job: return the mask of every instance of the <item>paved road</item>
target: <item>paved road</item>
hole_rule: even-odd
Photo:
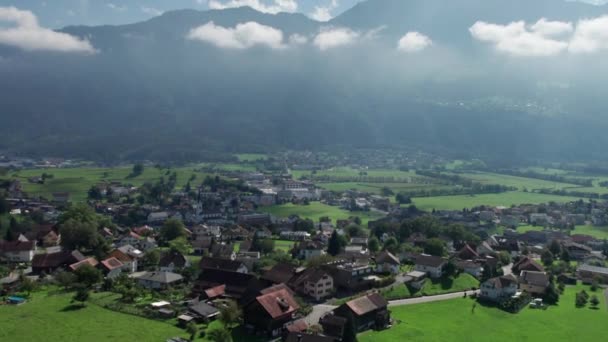
[[[454,293],[431,296],[428,296],[413,298],[398,300],[389,301],[389,307],[409,305],[426,303],[431,302],[448,300],[453,299],[460,298],[464,297],[464,292],[458,292]],[[313,310],[305,319],[308,325],[318,324],[319,320],[324,314],[337,308],[337,306],[330,305],[324,304],[321,304],[313,306]],[[466,291],[467,295],[470,295],[474,293],[479,293],[479,290],[475,291]],[[608,291],[607,294],[608,297]]]
[[[445,294],[432,296],[428,296],[413,298],[398,300],[389,301],[389,307],[394,306],[398,306],[418,304],[430,302],[441,301],[453,299],[460,298],[464,297],[464,292],[457,292],[455,293]],[[474,293],[479,293],[479,289],[475,291],[466,291],[467,295],[470,295]]]
[[[502,268],[505,277],[506,276],[512,274],[512,271],[513,263],[512,263],[508,265],[503,267]]]

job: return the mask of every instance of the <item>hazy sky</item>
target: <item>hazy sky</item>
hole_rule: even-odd
[[[0,6],[14,6],[23,10],[29,10],[36,14],[42,25],[49,27],[58,28],[69,25],[79,25],[124,24],[144,20],[160,14],[165,11],[177,9],[190,8],[205,10],[211,8],[221,8],[248,5],[264,12],[300,12],[317,19],[325,21],[341,13],[356,4],[359,0],[0,0]]]

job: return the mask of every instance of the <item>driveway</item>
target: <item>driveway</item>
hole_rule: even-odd
[[[513,265],[512,263],[508,265],[503,267],[502,268],[504,275],[505,276],[512,274],[512,269]]]
[[[318,304],[320,305],[314,305],[313,308],[312,312],[305,318],[306,323],[310,326],[310,325],[314,325],[319,323],[319,319],[326,313],[335,309],[337,306],[322,304]]]
[[[472,291],[467,291],[445,294],[430,296],[426,296],[414,298],[405,299],[389,301],[389,307],[419,304],[431,302],[441,301],[453,299],[460,298],[464,297],[465,292],[469,295],[475,293],[479,294],[479,290],[474,291],[470,290]]]

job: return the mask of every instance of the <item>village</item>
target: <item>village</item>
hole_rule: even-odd
[[[597,237],[572,232],[576,225],[607,225],[608,203],[594,200],[511,206],[481,206],[469,209],[421,211],[412,204],[398,203],[385,196],[353,190],[338,192],[321,189],[311,180],[295,180],[289,172],[232,172],[190,181],[181,189],[175,188],[176,174],[169,171],[159,181],[134,187],[125,182],[101,182],[89,188],[86,203],[73,203],[67,191],[53,193],[51,199],[29,197],[18,180],[4,182],[3,209],[11,220],[0,243],[2,300],[10,305],[27,306],[36,289],[54,287],[73,294],[73,301],[159,321],[173,322],[185,332],[166,341],[194,340],[200,337],[215,341],[246,340],[282,340],[292,342],[352,341],[368,330],[396,329],[398,323],[391,315],[391,308],[419,303],[466,297],[484,306],[491,306],[515,314],[527,308],[546,309],[557,303],[566,286],[580,283],[599,289],[608,284],[608,242]],[[263,208],[287,203],[301,209],[320,203],[348,212],[349,217],[338,218],[326,216],[315,220],[294,215],[274,215]],[[599,292],[586,299],[577,297],[577,305],[597,305],[604,294]],[[98,293],[116,294],[110,302],[99,301]],[[133,166],[134,177],[143,171],[144,165]],[[43,182],[44,175],[27,182]],[[207,329],[215,322],[222,322],[213,329]]]

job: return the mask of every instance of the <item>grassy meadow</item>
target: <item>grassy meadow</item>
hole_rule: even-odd
[[[601,240],[608,239],[608,227],[601,227],[590,225],[580,225],[575,227],[575,229],[571,231],[572,235],[576,234],[589,235]],[[544,230],[544,226],[522,225],[517,228],[518,233],[524,233],[530,231],[540,231]]]
[[[327,216],[331,218],[334,223],[339,219],[346,219],[352,216],[356,216],[360,217],[364,226],[367,226],[368,221],[377,219],[382,217],[381,214],[373,212],[351,212],[338,208],[340,207],[331,206],[318,202],[312,202],[308,205],[295,205],[290,203],[286,204],[264,207],[260,207],[258,211],[265,212],[278,217],[288,217],[291,215],[298,215],[302,218],[310,219],[316,222],[319,222],[319,218]]]
[[[388,300],[392,300],[424,295],[435,295],[447,293],[458,292],[468,290],[475,288],[479,288],[479,281],[469,274],[463,273],[453,279],[433,282],[428,280],[420,291],[412,293],[405,284],[401,283],[392,286],[381,294]]]
[[[524,204],[538,204],[550,202],[566,202],[575,201],[579,199],[575,197],[550,195],[526,192],[515,191],[495,194],[461,195],[453,196],[443,196],[416,198],[413,199],[414,204],[420,209],[425,210],[460,210],[464,208],[470,208],[483,205],[494,206],[502,206],[509,207],[513,205]]]
[[[477,304],[469,297],[437,302],[395,307],[391,307],[391,316],[396,322],[391,329],[378,332],[370,331],[360,334],[358,338],[360,342],[409,341],[555,341],[600,341],[605,339],[608,314],[604,295],[601,291],[593,292],[586,286],[569,286],[561,297],[558,305],[543,310],[524,308],[519,314],[511,314],[492,307],[488,307]],[[575,307],[575,293],[584,288],[591,295],[595,294],[601,302],[597,309]]]

